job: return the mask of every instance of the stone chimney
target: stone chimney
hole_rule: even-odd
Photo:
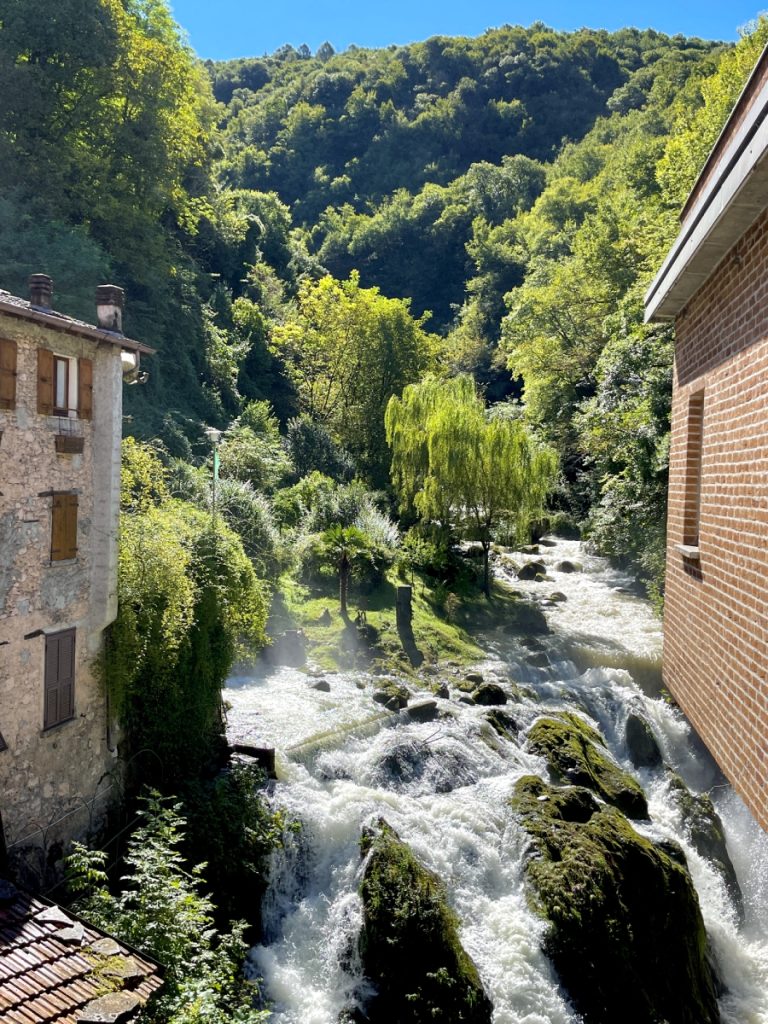
[[[97,286],[96,293],[97,324],[101,329],[122,333],[122,317],[124,305],[124,292],[122,288],[109,284]]]
[[[52,291],[53,283],[51,278],[47,275],[38,273],[30,276],[28,280],[29,294],[30,305],[47,309],[51,309]]]

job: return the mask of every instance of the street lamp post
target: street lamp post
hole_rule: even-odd
[[[213,447],[213,471],[212,494],[212,524],[215,532],[217,511],[217,488],[219,476],[219,455],[218,446],[222,435],[222,431],[214,427],[207,427],[204,431],[210,440]]]

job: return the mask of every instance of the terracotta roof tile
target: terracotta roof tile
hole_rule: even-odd
[[[105,978],[95,970],[100,956],[90,946],[110,937],[89,925],[84,925],[65,910],[24,893],[11,890],[12,896],[0,903],[0,1020],[5,1024],[76,1024],[85,1007],[105,992]],[[121,956],[134,974],[127,982],[141,1003],[128,1019],[135,1022],[140,1008],[161,985],[161,967],[123,944],[118,942],[115,956]],[[121,984],[121,978],[110,977],[108,981],[117,986]],[[81,941],[76,937],[81,925],[83,932]],[[75,925],[75,939],[71,937]]]

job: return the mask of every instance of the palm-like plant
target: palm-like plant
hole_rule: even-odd
[[[366,558],[370,559],[372,554],[370,542],[366,534],[356,527],[352,526],[344,527],[336,523],[327,529],[322,536],[324,552],[335,565],[338,572],[340,609],[342,616],[347,617],[347,598],[350,575],[355,562]]]

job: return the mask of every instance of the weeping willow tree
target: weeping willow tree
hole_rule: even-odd
[[[490,598],[489,557],[491,543],[502,523],[508,533],[523,535],[534,518],[539,517],[558,470],[555,453],[537,442],[519,420],[489,419],[471,377],[460,376],[445,381],[433,377],[405,388],[401,399],[393,396],[388,405],[385,418],[387,440],[392,449],[392,478],[404,509],[415,510],[422,520],[436,523],[467,538],[480,541],[483,552],[483,592]]]

